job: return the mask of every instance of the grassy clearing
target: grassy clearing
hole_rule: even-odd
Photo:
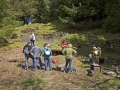
[[[52,58],[56,58],[58,61],[58,63],[53,65],[54,70],[52,72],[48,71],[46,72],[43,70],[38,70],[35,72],[33,71],[32,62],[29,62],[29,67],[30,67],[28,71],[24,70],[24,60],[16,62],[9,62],[10,59],[20,58],[24,58],[24,56],[22,53],[22,47],[27,43],[19,41],[20,40],[22,35],[26,34],[30,35],[32,33],[30,32],[26,33],[22,33],[21,31],[27,29],[25,28],[35,29],[39,26],[39,30],[35,30],[35,33],[40,34],[46,34],[58,31],[66,27],[66,25],[63,25],[57,21],[52,23],[44,24],[35,24],[27,25],[15,28],[15,33],[19,34],[18,40],[17,39],[14,43],[7,46],[7,47],[10,48],[9,54],[7,51],[3,53],[0,55],[1,57],[6,56],[4,58],[6,62],[5,65],[3,63],[5,62],[0,59],[0,78],[1,76],[0,81],[3,83],[0,83],[0,89],[3,90],[52,90],[118,90],[118,89],[117,85],[120,83],[119,78],[117,78],[107,75],[103,74],[103,72],[99,73],[94,73],[96,74],[92,77],[87,76],[87,71],[90,67],[89,63],[85,63],[85,62],[93,44],[95,44],[98,46],[102,47],[102,54],[105,59],[108,57],[119,58],[120,58],[115,52],[108,52],[106,51],[106,47],[103,42],[106,40],[113,39],[120,39],[119,34],[114,35],[109,33],[103,33],[103,30],[86,31],[82,31],[74,34],[69,33],[64,37],[67,41],[68,42],[73,44],[73,47],[77,47],[78,52],[78,56],[74,57],[73,66],[75,66],[77,70],[77,72],[75,72],[68,74],[55,70],[56,66],[59,64],[64,64],[65,62],[65,57],[62,55],[52,56]],[[60,38],[57,42],[53,42],[53,38],[52,40],[48,40],[46,41],[50,42],[52,48],[59,48],[58,43],[59,45],[62,38]],[[39,37],[37,41],[37,45],[43,48],[43,43],[46,42],[42,37]],[[18,48],[18,51],[13,49]],[[111,68],[112,64],[108,66]],[[100,41],[101,42],[96,42],[96,41]],[[42,60],[44,63],[43,59],[42,57]]]

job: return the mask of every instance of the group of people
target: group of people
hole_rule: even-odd
[[[42,55],[44,58],[45,69],[46,71],[49,66],[50,70],[52,70],[52,66],[50,58],[52,54],[52,52],[50,48],[48,43],[45,43],[44,45],[44,49],[42,49],[38,46],[35,44],[33,45],[35,46],[31,46],[30,42],[29,42],[24,46],[23,51],[24,55],[25,53],[25,69],[28,70],[28,60],[30,57],[33,61],[34,70],[38,69],[37,68],[37,65],[36,64],[38,59],[40,65],[39,68],[42,69],[43,69],[43,66],[42,61],[40,56]],[[48,55],[44,52],[47,50],[49,50],[49,55]]]
[[[37,70],[37,60],[38,60],[40,65],[39,66],[40,69],[45,69],[45,72],[48,68],[48,66],[51,72],[52,68],[52,60],[51,62],[52,51],[50,45],[51,44],[46,43],[44,44],[44,48],[42,49],[38,46],[36,45],[35,41],[35,37],[34,32],[30,37],[30,42],[27,43],[23,48],[23,52],[25,56],[25,69],[28,70],[28,60],[30,57],[33,61],[33,64],[34,70]],[[73,58],[73,53],[76,54],[77,52],[72,48],[72,44],[69,43],[68,45],[64,39],[63,41],[65,42],[63,46],[62,47],[62,42],[61,44],[62,48],[62,52],[66,57],[66,62],[64,70],[66,73],[66,71],[69,72],[71,71],[71,66]],[[42,60],[41,59],[41,54],[44,58],[44,67],[46,68],[43,68]]]

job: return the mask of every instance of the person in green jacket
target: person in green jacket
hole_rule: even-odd
[[[61,52],[66,56],[66,62],[64,70],[64,72],[71,72],[71,66],[73,58],[73,54],[74,54],[78,53],[72,48],[72,44],[68,44],[68,47]],[[68,67],[68,68],[67,69],[67,67]]]
[[[52,51],[49,44],[47,43],[44,44],[44,49],[42,51],[42,55],[44,58],[45,70],[46,72],[47,70],[48,66],[51,72],[52,69],[52,62],[51,61]]]

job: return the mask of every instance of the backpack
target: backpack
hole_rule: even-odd
[[[25,54],[29,54],[29,52],[28,47],[25,47],[24,52]]]
[[[48,56],[50,55],[50,50],[47,48],[45,48],[45,55]]]
[[[101,49],[102,48],[98,47],[98,56],[101,56]]]
[[[30,36],[30,40],[33,40],[33,36]]]
[[[89,76],[93,76],[94,75],[94,71],[92,70],[88,70],[87,76],[88,75]]]
[[[72,66],[71,68],[71,72],[76,72],[76,68]]]
[[[71,66],[70,70],[71,69],[70,71],[72,72],[76,72],[76,68],[72,66]],[[67,70],[64,72],[68,73],[68,67]]]

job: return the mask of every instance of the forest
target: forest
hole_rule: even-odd
[[[115,34],[116,33],[120,33],[120,0],[29,0],[31,1],[25,0],[1,0],[0,3],[0,28],[1,28],[0,30],[4,30],[2,28],[6,26],[15,26],[29,23],[27,21],[29,17],[32,19],[32,23],[43,23],[50,22],[55,20],[59,20],[63,23],[68,25],[68,28],[75,28],[79,30],[83,30],[87,29],[91,30],[97,28],[102,28],[103,31],[108,32]]]

